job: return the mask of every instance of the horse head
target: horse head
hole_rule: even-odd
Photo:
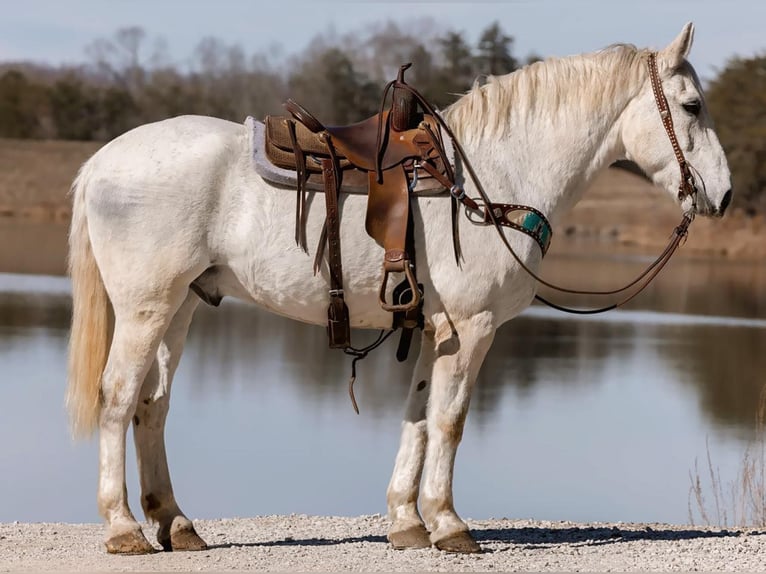
[[[722,217],[732,198],[730,173],[724,152],[713,127],[699,79],[693,68],[686,59],[692,47],[694,28],[689,22],[674,41],[653,56],[647,51],[646,77],[639,92],[624,109],[622,136],[626,157],[640,166],[656,185],[668,191],[681,205],[684,210]],[[686,173],[697,193],[686,193],[678,190]],[[656,66],[660,94],[652,86],[651,57],[656,58]],[[662,110],[662,93],[667,103],[667,113]],[[664,113],[670,114],[670,124],[663,118]]]

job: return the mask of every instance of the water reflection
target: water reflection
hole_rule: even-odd
[[[766,370],[766,329],[757,326],[706,324],[653,323],[637,314],[612,312],[604,322],[598,318],[575,318],[537,308],[500,328],[482,369],[472,402],[471,417],[481,426],[495,415],[502,394],[510,392],[520,402],[533,395],[540,384],[562,385],[570,388],[591,385],[608,364],[620,364],[634,352],[637,339],[648,341],[656,356],[674,376],[670,384],[678,383],[694,389],[702,410],[714,425],[737,430],[743,437],[751,434]],[[299,323],[261,311],[254,306],[228,301],[217,310],[201,306],[194,319],[182,363],[193,376],[187,383],[198,397],[228,394],[236,383],[259,386],[275,384],[319,408],[349,408],[346,391],[351,359],[327,348],[324,328]],[[19,343],[18,334],[33,328],[56,334],[51,339],[60,340],[68,330],[71,308],[67,282],[63,279],[4,276],[0,290],[28,285],[28,290],[5,291],[0,299],[0,350]],[[749,289],[750,297],[720,297],[715,308],[698,291],[745,294],[740,282],[763,276],[758,266],[733,267],[740,274],[728,274],[724,285],[709,282],[718,266],[685,265],[667,281],[651,287],[638,307],[671,310],[676,306],[678,293],[686,293],[684,307],[735,315],[747,308],[760,311],[762,289]],[[415,340],[408,362],[401,364],[392,359],[397,339],[393,338],[358,365],[357,395],[364,413],[377,418],[401,411],[419,345]],[[358,345],[374,338],[373,332],[355,331],[352,337]],[[678,285],[682,276],[692,284]],[[58,374],[61,365],[49,365]]]
[[[744,437],[752,431],[766,358],[756,350],[766,342],[765,329],[711,326],[635,325],[628,320],[601,322],[523,316],[501,328],[482,369],[472,401],[471,419],[480,426],[489,424],[497,414],[503,393],[511,393],[520,402],[534,394],[538,385],[561,385],[570,389],[594,384],[608,367],[625,361],[634,353],[637,339],[649,344],[655,361],[661,361],[673,377],[666,384],[682,383],[695,389],[703,410],[714,425],[737,426]],[[184,360],[195,377],[190,382],[200,396],[227,393],[235,382],[245,382],[254,388],[276,384],[320,408],[349,408],[345,387],[350,371],[350,358],[327,349],[324,329],[286,320],[239,304],[227,304],[214,311],[203,308],[195,318]],[[417,352],[416,345],[407,363],[400,364],[393,360],[394,339],[359,364],[356,392],[362,409],[367,416],[380,417],[401,411],[409,382],[409,374]],[[370,333],[354,333],[354,338],[371,337]]]
[[[725,328],[706,326],[693,329],[671,328],[665,334],[663,344],[659,347],[662,356],[678,374],[678,380],[695,389],[702,409],[717,427],[730,428],[746,439],[753,437],[760,395],[766,383],[766,353],[766,329]]]
[[[669,263],[654,282],[625,308],[632,309],[649,309],[658,311],[705,315],[762,318],[766,318],[766,266],[758,262],[736,262],[723,259],[697,260],[678,257]],[[651,262],[653,258],[640,254],[623,254],[618,257],[608,256],[612,248],[603,246],[599,249],[589,247],[587,255],[546,258],[542,274],[547,278],[564,285],[589,289],[602,289],[622,286],[632,279]],[[586,306],[600,303],[597,299],[565,297],[555,293],[555,300]]]

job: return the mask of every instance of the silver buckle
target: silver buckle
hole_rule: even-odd
[[[450,190],[450,194],[456,199],[462,201],[466,196],[465,190],[457,184],[453,184]]]

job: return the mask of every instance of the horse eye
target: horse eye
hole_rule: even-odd
[[[683,109],[690,114],[694,116],[698,116],[701,110],[702,105],[700,100],[693,100],[693,101],[682,104]]]

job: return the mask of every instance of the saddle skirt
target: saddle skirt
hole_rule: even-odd
[[[296,171],[276,164],[270,158],[266,148],[267,144],[266,139],[267,129],[271,127],[271,135],[274,136],[274,127],[252,117],[248,116],[244,123],[247,131],[248,141],[255,172],[268,182],[294,190],[298,187],[298,176]],[[341,192],[356,194],[367,194],[369,186],[368,178],[366,174],[358,170],[348,169],[349,165],[347,160],[341,160],[340,165],[344,172],[342,181]],[[424,170],[420,169],[417,173],[417,180],[412,190],[414,194],[425,195],[436,195],[447,191],[436,179]],[[307,190],[320,192],[324,192],[324,184],[320,173],[310,173],[305,186]],[[275,150],[272,146],[272,156],[283,157],[284,161],[279,163],[283,166],[287,166],[293,157],[293,152],[279,149]],[[445,152],[450,164],[454,167],[454,149],[450,139],[442,137]],[[410,172],[415,166],[409,166]]]

